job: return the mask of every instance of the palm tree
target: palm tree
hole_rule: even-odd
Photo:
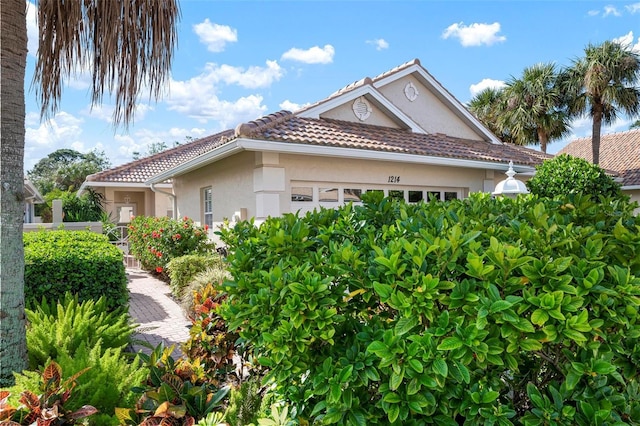
[[[116,106],[113,118],[115,125],[126,124],[132,121],[138,96],[145,82],[149,83],[150,93],[156,100],[161,96],[170,66],[176,41],[177,23],[180,15],[176,0],[130,0],[119,2],[91,0],[76,1],[38,0],[39,46],[34,81],[41,104],[43,117],[54,114],[58,108],[64,82],[79,66],[91,69],[93,80],[91,99],[93,104],[101,103],[105,90],[114,95]],[[12,373],[26,368],[25,318],[24,313],[24,259],[22,246],[24,145],[25,141],[25,96],[24,92],[27,46],[25,0],[2,0],[0,11],[0,41],[1,51],[0,72],[0,319],[0,386],[10,385],[13,381]]]
[[[561,107],[562,96],[557,83],[558,74],[555,65],[551,63],[538,64],[525,68],[521,78],[511,78],[503,91],[505,106],[503,113],[499,117],[500,126],[508,129],[515,143],[519,145],[526,145],[539,144],[542,152],[546,153],[548,143],[555,139],[560,139],[568,133],[569,129],[568,115]]]
[[[470,112],[492,132],[502,140],[506,142],[513,142],[511,136],[507,130],[503,127],[499,121],[499,117],[504,109],[503,100],[503,89],[499,88],[486,88],[480,92],[470,100],[467,106]]]
[[[583,116],[588,115],[592,117],[592,159],[594,164],[599,164],[601,130],[602,124],[610,124],[616,119],[619,111],[631,116],[637,115],[640,108],[640,89],[636,86],[640,75],[640,56],[628,47],[612,41],[606,41],[599,45],[588,45],[585,49],[585,56],[574,60],[571,66],[563,72],[563,88],[568,97],[569,112],[574,116]]]

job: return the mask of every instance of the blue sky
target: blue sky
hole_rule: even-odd
[[[482,88],[501,84],[512,76],[519,77],[524,68],[539,62],[552,62],[564,67],[583,54],[585,46],[615,39],[623,41],[640,53],[640,1],[464,1],[460,0],[446,1],[244,1],[182,0],[177,49],[166,94],[158,104],[142,97],[137,110],[136,119],[127,132],[112,127],[111,120],[112,105],[107,97],[101,107],[91,108],[89,93],[90,77],[81,70],[67,82],[59,113],[47,122],[41,122],[35,93],[31,88],[35,50],[35,6],[28,4],[29,52],[27,70],[27,102],[25,170],[30,170],[38,160],[59,148],[71,148],[85,153],[95,148],[106,153],[113,166],[131,161],[133,152],[145,152],[149,143],[164,142],[170,147],[188,137],[202,137],[282,109],[292,110],[325,98],[342,87],[368,76],[373,77],[415,58],[461,102],[466,103]],[[568,139],[551,143],[548,152],[555,153],[573,138],[590,135],[590,120],[578,118]],[[627,130],[632,119],[621,116],[606,132]]]

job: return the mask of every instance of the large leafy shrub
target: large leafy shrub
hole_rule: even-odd
[[[110,243],[106,236],[86,231],[73,231],[58,230],[24,233],[25,265],[25,297],[28,302],[37,303],[44,298],[55,301],[64,299],[65,293],[70,292],[78,296],[79,301],[96,300],[104,296],[110,310],[125,305],[128,301],[127,281],[122,252]]]
[[[131,253],[139,260],[144,268],[162,274],[170,261],[175,258],[189,254],[206,254],[212,251],[213,245],[208,239],[206,227],[197,226],[192,219],[186,217],[180,220],[176,220],[165,217],[158,217],[136,216],[129,225],[129,240]]]
[[[533,196],[492,200],[488,195],[475,194],[467,200],[412,205],[386,200],[356,206],[269,219],[258,227],[247,221],[221,233],[229,248],[228,260],[233,280],[225,286],[229,296],[221,314],[261,364],[270,369],[267,378],[302,419],[330,424],[362,425],[553,424],[564,425],[637,424],[640,417],[639,379],[640,228],[632,207],[620,199],[597,203],[587,196],[539,200]]]
[[[536,168],[536,173],[526,184],[530,192],[541,197],[551,198],[568,194],[585,194],[597,199],[600,195],[604,197],[618,197],[622,195],[619,184],[601,168],[581,158],[571,156],[567,154],[562,154],[546,161]]]
[[[172,294],[178,298],[182,296],[184,290],[198,273],[200,273],[210,268],[223,268],[223,259],[217,254],[189,254],[171,259],[167,264],[167,273],[169,277]]]

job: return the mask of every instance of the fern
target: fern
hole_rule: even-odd
[[[102,351],[112,348],[124,349],[129,343],[136,326],[131,324],[128,313],[123,309],[108,312],[106,300],[103,296],[96,301],[88,300],[80,304],[77,297],[67,293],[63,301],[50,303],[45,299],[33,309],[27,309],[26,313],[29,324],[27,331],[27,344],[29,356],[29,365],[31,369],[36,369],[44,365],[49,358],[58,360],[62,354],[73,356],[82,343],[88,347],[94,347],[100,339]]]
[[[102,415],[91,417],[91,425],[108,426],[119,423],[115,417],[115,407],[133,407],[139,396],[131,391],[132,388],[142,385],[150,371],[141,365],[138,355],[130,362],[130,358],[123,354],[121,348],[111,348],[103,349],[99,338],[91,349],[86,343],[81,343],[73,355],[66,353],[61,353],[56,360],[65,375],[69,377],[86,368],[90,367],[84,374],[77,379],[77,385],[67,403],[69,409],[74,410],[88,404],[97,408]],[[31,371],[25,371],[19,374],[15,374],[16,381],[15,390],[29,390],[39,394],[40,373]]]
[[[259,379],[256,378],[243,383],[237,388],[232,389],[229,406],[225,414],[225,421],[232,426],[244,426],[257,421],[258,414],[261,408],[262,398]]]

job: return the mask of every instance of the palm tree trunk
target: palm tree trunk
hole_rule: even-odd
[[[540,144],[540,148],[543,153],[546,153],[549,138],[547,134],[544,130],[539,127],[538,128],[537,130],[538,134],[538,139]]]
[[[603,106],[600,102],[596,103],[594,101],[593,110],[592,135],[592,160],[594,165],[599,165],[601,133],[601,129],[603,113]]]
[[[0,7],[0,49],[1,53],[0,62],[0,386],[4,387],[12,384],[14,380],[12,373],[21,371],[27,367],[26,352],[24,289],[24,260],[22,230],[24,210],[24,186],[25,96],[24,92],[27,46],[25,0],[2,0]]]

